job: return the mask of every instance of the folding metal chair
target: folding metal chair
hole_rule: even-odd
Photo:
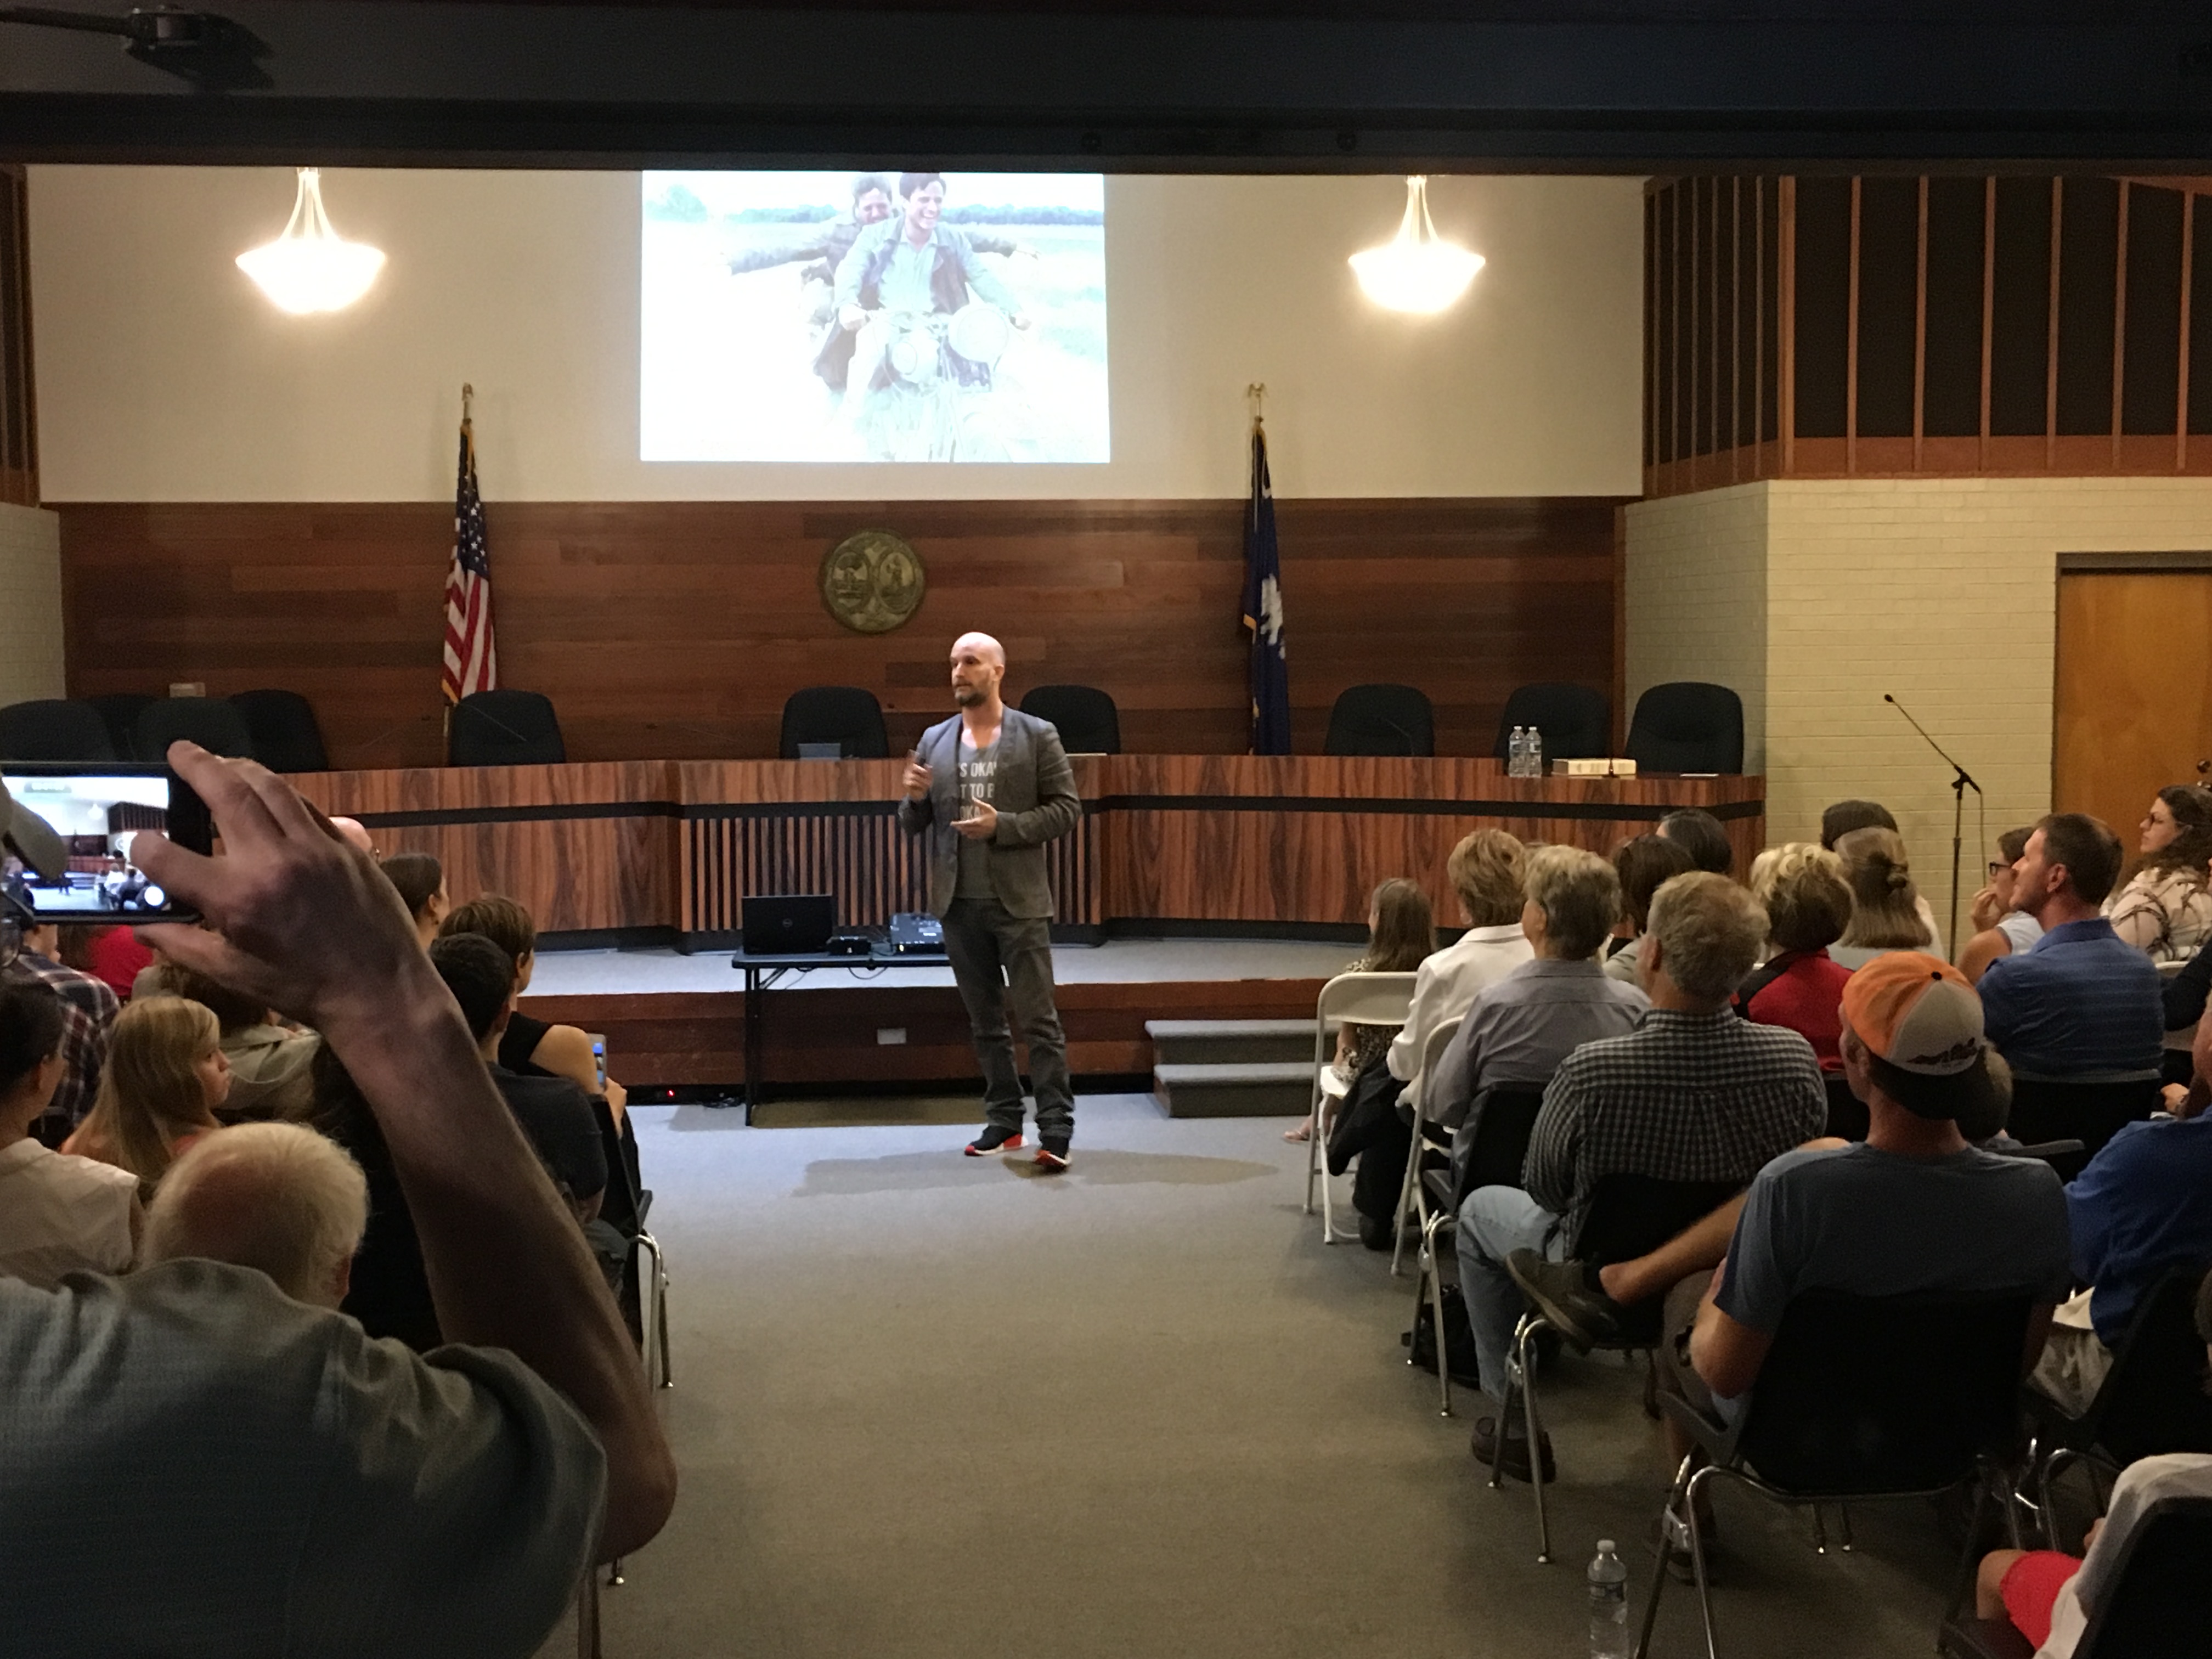
[[[1449,1132],[1438,1135],[1438,1127],[1426,1108],[1427,1085],[1442,1057],[1455,1037],[1465,1016],[1460,1015],[1443,1022],[1431,1030],[1425,1042],[1419,1071],[1401,1096],[1413,1103],[1412,1143],[1395,1219],[1391,1276],[1401,1276],[1403,1243],[1409,1219],[1417,1230],[1425,1227],[1429,1217],[1425,1193],[1419,1176],[1437,1158],[1449,1168],[1450,1145]]]
[[[1413,972],[1387,973],[1355,972],[1339,975],[1325,984],[1317,1000],[1311,1111],[1314,1127],[1310,1136],[1304,1213],[1312,1214],[1316,1179],[1322,1193],[1324,1245],[1335,1243],[1331,1184],[1322,1163],[1327,1134],[1322,1115],[1323,1103],[1322,1073],[1333,1056],[1332,1024],[1403,1025],[1408,1012],[1416,976]]]
[[[2016,1391],[2030,1304],[2027,1298],[1863,1297],[1825,1291],[1804,1293],[1790,1301],[1754,1387],[1731,1424],[1703,1413],[1674,1394],[1662,1393],[1662,1406],[1696,1444],[1681,1462],[1661,1515],[1662,1546],[1686,1534],[1709,1659],[1718,1659],[1703,1537],[1695,1518],[1702,1489],[1717,1480],[1732,1480],[1781,1504],[1799,1507],[1937,1498],[1974,1482],[1977,1499],[1947,1619],[1954,1615],[1972,1583],[1980,1519],[2005,1480],[2017,1449]],[[1635,1654],[1648,1656],[1668,1571],[1659,1561]],[[2007,1502],[2004,1512],[2018,1542],[2017,1515]]]

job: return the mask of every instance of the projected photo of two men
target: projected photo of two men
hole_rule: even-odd
[[[1103,191],[1100,175],[885,173],[647,173],[643,185],[641,455],[647,461],[1103,462],[1109,459]]]

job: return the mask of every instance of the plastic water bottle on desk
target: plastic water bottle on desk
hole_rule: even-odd
[[[1601,1540],[1587,1575],[1589,1601],[1589,1659],[1626,1659],[1632,1651],[1628,1632],[1626,1589],[1627,1569],[1617,1553],[1613,1540]]]
[[[1544,769],[1540,730],[1532,726],[1527,730],[1524,764],[1524,776],[1540,779],[1544,775]]]
[[[1510,738],[1507,774],[1509,777],[1519,778],[1527,775],[1526,763],[1527,738],[1525,727],[1516,726]]]

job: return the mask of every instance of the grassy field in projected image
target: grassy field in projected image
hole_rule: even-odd
[[[647,461],[836,462],[865,460],[859,439],[833,419],[838,399],[812,370],[818,334],[808,314],[819,289],[802,285],[799,263],[732,276],[726,261],[744,249],[797,240],[810,227],[784,223],[743,224],[716,218],[689,222],[647,216],[643,228],[641,380],[641,457]],[[1036,257],[985,255],[982,260],[1018,298],[1033,326],[1013,333],[988,395],[991,416],[1014,461],[1102,463],[1110,459],[1103,226],[957,226],[1003,235],[1036,250]]]

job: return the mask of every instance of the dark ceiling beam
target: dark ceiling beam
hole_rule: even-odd
[[[123,53],[114,40],[0,23],[0,156],[35,161],[571,166],[836,166],[923,157],[948,165],[1182,171],[1626,170],[1942,163],[2202,171],[2212,161],[2212,15],[2134,4],[2073,23],[2044,5],[2011,17],[1978,5],[1941,22],[1776,3],[1674,7],[1644,23],[1564,6],[1549,22],[1479,6],[1452,15],[1360,17],[835,10],[369,0],[216,0],[213,8],[259,39],[258,88],[208,91]]]

